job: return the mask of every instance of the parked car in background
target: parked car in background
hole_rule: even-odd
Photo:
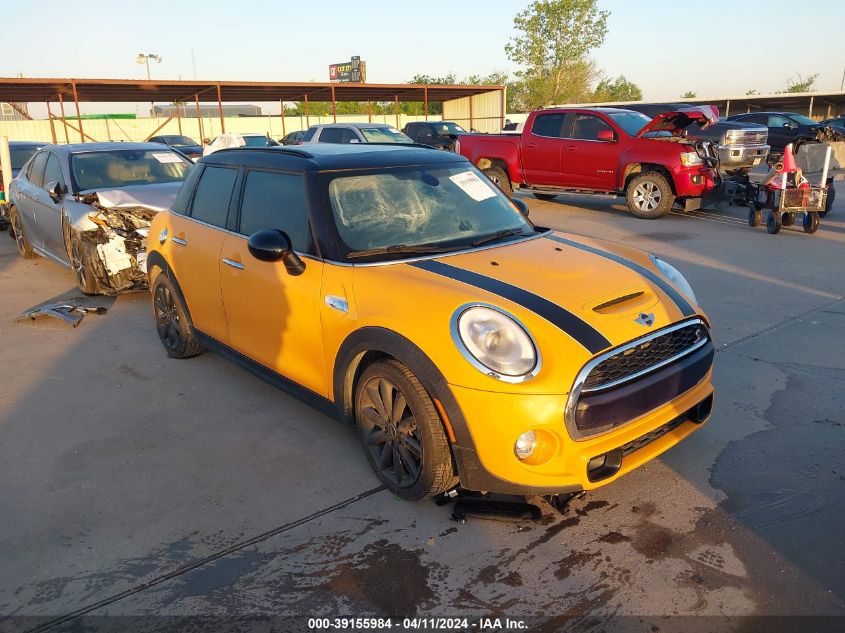
[[[203,155],[207,155],[215,152],[221,149],[236,147],[265,147],[280,146],[280,143],[271,138],[268,134],[252,133],[225,133],[218,136],[208,144],[203,150]]]
[[[313,144],[270,151],[244,148],[224,150],[199,160],[172,207],[154,218],[148,263],[156,331],[168,356],[187,359],[211,347],[297,397],[357,427],[366,457],[384,486],[403,499],[418,499],[456,489],[539,495],[570,495],[602,486],[655,457],[700,428],[711,413],[713,347],[709,324],[686,280],[667,262],[629,248],[534,227],[523,201],[512,202],[462,156],[413,146]]]
[[[808,117],[800,114],[789,112],[755,112],[751,113],[728,116],[726,121],[733,121],[758,124],[768,128],[768,140],[772,153],[782,154],[786,145],[792,143],[800,137],[807,135],[813,136],[820,127],[819,123]]]
[[[319,143],[347,144],[362,143],[414,143],[409,137],[390,125],[370,123],[337,123],[333,124],[317,125],[309,127],[302,140],[302,144]]]
[[[297,145],[301,144],[305,135],[305,131],[294,131],[289,133],[278,141],[283,145]]]
[[[9,145],[12,171],[10,179],[16,177],[21,169],[32,156],[37,151],[48,144],[43,142],[25,141],[10,141]],[[6,228],[8,221],[8,201],[4,189],[4,181],[2,177],[2,169],[0,166],[0,193],[3,193],[4,202],[0,203],[0,230]]]
[[[700,207],[702,197],[714,188],[718,179],[715,154],[708,141],[691,141],[685,132],[693,122],[702,128],[717,122],[716,112],[711,107],[703,106],[658,115],[652,119],[641,113],[618,108],[551,108],[530,113],[521,134],[470,134],[459,137],[457,151],[468,158],[508,195],[514,187],[529,190],[539,199],[551,199],[564,192],[626,195],[628,207],[637,218],[652,219],[667,214],[677,202],[688,210]]]
[[[686,129],[687,133],[696,138],[711,141],[718,150],[720,169],[731,174],[746,173],[756,166],[765,163],[771,147],[767,143],[768,129],[760,124],[720,119],[719,121],[703,129],[693,123]],[[669,111],[680,111],[693,106],[681,103],[664,103],[662,104],[627,104],[624,108],[642,113],[651,118]]]
[[[410,122],[403,129],[403,133],[407,135],[411,140],[417,143],[431,146],[443,150],[454,151],[455,145],[458,135],[467,133],[468,132],[456,123],[448,121],[423,121],[419,122]]]
[[[189,137],[180,135],[159,135],[148,139],[148,142],[165,144],[181,152],[190,158],[198,158],[202,156],[203,151],[203,147],[198,143]]]
[[[842,134],[845,134],[845,116],[840,116],[821,121],[819,125],[821,126],[832,127],[836,131]]]
[[[19,254],[25,258],[42,255],[73,270],[79,290],[87,294],[112,294],[145,285],[146,240],[150,223],[155,214],[171,205],[192,162],[179,152],[156,143],[85,143],[79,144],[47,146],[36,153],[12,182],[10,189],[10,219]]]

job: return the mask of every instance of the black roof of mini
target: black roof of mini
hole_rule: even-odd
[[[414,144],[337,144],[321,143],[297,146],[282,146],[259,148],[249,148],[243,147],[220,150],[200,159],[198,163],[258,166],[263,167],[296,168],[311,171],[325,171],[421,165],[467,163],[467,159],[455,153],[441,151],[427,146]]]

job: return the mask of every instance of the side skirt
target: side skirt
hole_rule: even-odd
[[[255,361],[228,346],[194,328],[193,333],[205,347],[219,353],[249,372],[304,403],[339,421],[346,421],[343,410],[332,401],[322,396]]]

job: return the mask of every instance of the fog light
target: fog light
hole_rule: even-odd
[[[702,182],[702,176],[700,175],[691,175],[691,180],[693,184],[701,184]]]
[[[524,460],[530,457],[537,446],[537,439],[534,431],[529,431],[520,435],[517,439],[514,446],[514,451],[516,455],[520,460]]]
[[[594,471],[604,467],[606,463],[608,455],[604,454],[597,457],[592,458],[588,463],[588,471]]]

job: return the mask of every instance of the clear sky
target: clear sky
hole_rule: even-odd
[[[146,70],[134,60],[138,52],[161,54],[163,62],[151,65],[152,78],[217,80],[328,81],[328,65],[357,54],[367,61],[369,83],[397,83],[418,74],[463,76],[515,70],[502,49],[513,32],[512,17],[530,3],[526,0],[430,0],[412,3],[405,0],[315,0],[308,2],[249,0],[194,0],[171,2],[108,2],[100,0],[43,0],[37,3],[2,0],[3,53],[0,57],[0,76],[130,78],[146,78]],[[671,100],[690,89],[700,96],[741,95],[752,88],[764,93],[783,90],[789,77],[819,73],[816,90],[839,90],[845,67],[845,3],[841,0],[708,0],[703,2],[644,0],[599,0],[600,7],[611,11],[605,44],[592,55],[607,76],[623,75],[641,87],[647,100]]]

